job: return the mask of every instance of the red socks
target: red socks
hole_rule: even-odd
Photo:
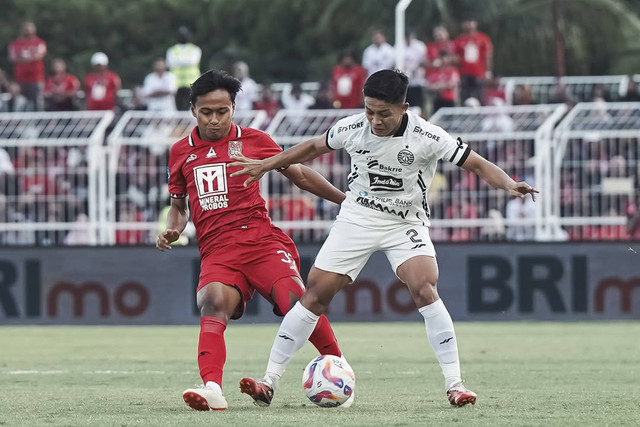
[[[322,355],[334,355],[340,357],[342,354],[340,350],[335,336],[328,320],[325,315],[321,315],[315,328],[309,339],[309,340]]]
[[[198,348],[198,363],[200,374],[204,384],[211,380],[221,386],[222,386],[223,367],[226,361],[226,348],[224,338],[224,332],[226,328],[226,324],[219,319],[204,315],[201,319],[201,325]]]

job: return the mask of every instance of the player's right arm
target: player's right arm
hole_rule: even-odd
[[[189,216],[186,200],[186,198],[171,198],[171,203],[167,218],[167,225],[166,230],[160,233],[157,238],[156,245],[157,249],[163,251],[171,249],[171,243],[175,242],[184,230],[187,224]]]
[[[303,142],[274,156],[264,159],[250,159],[241,155],[231,157],[236,160],[228,165],[242,168],[230,174],[230,176],[245,175],[250,175],[244,184],[246,186],[251,183],[258,180],[266,173],[271,170],[279,169],[294,164],[306,162],[332,150],[326,145],[327,135],[323,135]]]

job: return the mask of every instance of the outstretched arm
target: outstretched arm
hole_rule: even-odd
[[[308,191],[317,196],[340,205],[346,197],[344,193],[335,187],[318,172],[304,165],[294,164],[281,172],[285,176],[297,186],[303,190]]]
[[[462,166],[466,170],[474,173],[480,177],[490,185],[495,188],[501,188],[509,192],[511,196],[523,198],[530,193],[532,198],[535,202],[535,194],[540,192],[525,182],[515,182],[506,172],[496,165],[476,153],[472,151]]]
[[[308,140],[269,158],[261,160],[255,159],[250,159],[243,156],[232,156],[237,161],[229,164],[229,166],[243,168],[230,174],[230,176],[245,175],[250,175],[244,184],[246,186],[252,182],[257,181],[268,171],[285,167],[293,164],[305,162],[313,159],[323,154],[332,151],[325,145],[326,135],[325,135]]]
[[[187,224],[189,215],[187,209],[186,198],[177,199],[171,198],[171,205],[168,213],[166,230],[160,233],[157,238],[156,247],[161,251],[171,249],[171,244],[179,238],[181,233],[183,232]]]

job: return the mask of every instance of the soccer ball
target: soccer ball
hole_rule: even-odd
[[[303,389],[305,394],[310,401],[321,407],[336,407],[342,405],[352,395],[355,385],[355,376],[353,370],[344,358],[331,355],[321,355],[311,360],[304,370],[302,379]]]

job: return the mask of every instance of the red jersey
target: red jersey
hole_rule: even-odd
[[[488,36],[479,32],[477,32],[472,35],[468,35],[464,34],[458,37],[455,41],[455,52],[460,58],[460,65],[459,67],[461,75],[469,75],[484,78],[486,70],[486,59],[487,55],[492,55],[493,51],[492,43]]]
[[[21,83],[29,83],[44,82],[45,78],[44,71],[44,63],[42,59],[32,59],[38,56],[45,55],[47,50],[45,41],[37,37],[29,39],[19,38],[12,42],[9,47],[9,55],[10,59],[14,60],[18,59],[27,60],[27,62],[14,62],[14,77],[16,82]]]
[[[240,243],[240,237],[249,242],[270,235],[276,227],[272,225],[267,211],[265,202],[260,193],[259,182],[254,182],[245,187],[246,176],[229,177],[230,173],[240,168],[229,168],[228,163],[234,161],[229,156],[240,153],[249,158],[262,159],[270,157],[283,151],[265,132],[250,128],[242,128],[233,123],[229,135],[221,140],[213,142],[200,140],[197,125],[189,135],[172,146],[169,161],[169,190],[172,198],[181,198],[188,195],[192,220],[195,226],[202,258],[215,249],[234,243]]]
[[[434,85],[432,84],[453,83],[459,83],[460,79],[459,73],[457,69],[452,67],[447,67],[443,68],[434,68],[428,75],[428,83]],[[446,100],[455,101],[456,98],[455,93],[455,88],[451,88],[449,89],[445,89],[440,91],[439,97]]]
[[[362,104],[363,97],[362,90],[367,77],[367,73],[366,69],[358,65],[354,65],[348,69],[338,65],[333,68],[332,83],[332,87],[334,94],[334,99],[340,102],[340,108],[345,109],[352,109],[359,108]]]
[[[74,76],[70,74],[66,73],[61,76],[54,75],[46,79],[44,87],[44,95],[50,95],[55,93],[58,94],[66,94],[75,93],[79,89],[80,85],[79,80]]]
[[[117,102],[117,92],[121,87],[121,82],[120,77],[115,73],[107,70],[103,73],[91,73],[86,76],[85,80],[86,110],[113,110]]]

